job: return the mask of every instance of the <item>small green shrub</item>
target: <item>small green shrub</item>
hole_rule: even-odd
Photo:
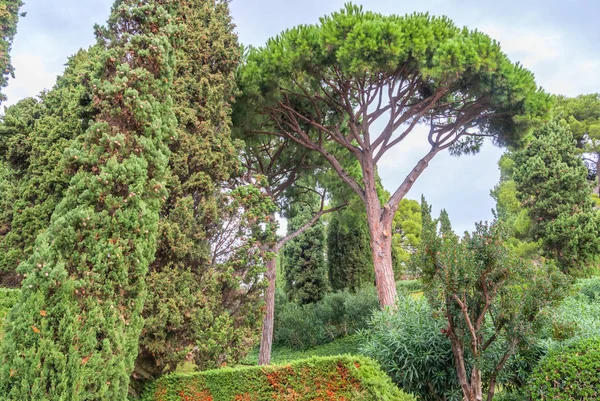
[[[549,400],[560,401],[566,401],[575,400],[588,401],[600,399],[600,337],[596,337],[578,341],[562,349],[555,349],[541,361],[531,377],[529,385],[529,394],[532,400],[541,401]]]
[[[399,390],[381,370],[375,362],[367,358],[351,356],[314,358],[299,361],[283,366],[228,368],[187,375],[175,374],[165,376],[150,385],[143,396],[143,401],[258,401],[277,400],[282,401],[341,400],[364,401],[415,401],[414,397]]]

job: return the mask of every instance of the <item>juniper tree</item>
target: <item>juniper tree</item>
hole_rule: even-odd
[[[167,143],[175,134],[175,121],[170,94],[174,61],[170,38],[174,34],[175,26],[162,1],[139,2],[124,0],[116,2],[106,28],[96,28],[99,43],[103,50],[96,66],[92,89],[92,103],[99,112],[82,137],[68,149],[68,160],[75,173],[63,198],[55,210],[48,229],[38,237],[33,254],[18,268],[25,276],[21,297],[10,313],[6,325],[6,336],[1,347],[0,392],[7,400],[108,400],[125,399],[143,322],[141,314],[146,292],[145,277],[155,251],[160,207],[166,195],[164,174],[168,159]]]
[[[14,68],[11,62],[10,52],[14,37],[17,31],[17,25],[19,18],[24,16],[24,13],[18,13],[23,4],[22,0],[2,0],[0,3],[0,66],[2,73],[0,73],[0,90],[8,85],[8,77],[14,77]],[[6,100],[6,96],[0,92],[0,103]]]
[[[379,298],[382,305],[392,305],[396,295],[391,252],[393,221],[399,203],[436,154],[449,149],[455,154],[478,151],[484,137],[492,137],[497,144],[518,143],[523,133],[535,117],[548,111],[548,97],[537,88],[532,73],[510,62],[497,43],[482,33],[456,27],[449,19],[420,14],[389,16],[363,11],[359,6],[347,5],[343,10],[321,19],[319,24],[300,26],[286,31],[251,52],[241,74],[242,89],[250,104],[273,123],[261,133],[284,137],[320,155],[365,204]],[[422,138],[431,146],[387,200],[380,201],[376,188],[376,166],[383,156],[407,137],[418,124],[427,127]],[[345,170],[334,149],[359,162],[362,173],[358,180]]]

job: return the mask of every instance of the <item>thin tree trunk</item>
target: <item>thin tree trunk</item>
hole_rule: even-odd
[[[596,185],[594,189],[594,192],[595,194],[600,196],[600,153],[596,154],[597,159],[596,164],[596,176],[597,180]]]
[[[274,320],[275,293],[276,281],[276,267],[277,261],[275,257],[267,262],[267,271],[266,275],[269,285],[265,296],[266,308],[266,313],[263,321],[262,334],[259,353],[259,365],[267,365],[270,363],[273,338]]]

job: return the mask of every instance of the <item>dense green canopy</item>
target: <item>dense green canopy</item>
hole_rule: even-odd
[[[171,96],[174,60],[170,39],[175,29],[168,12],[159,1],[139,2],[125,0],[116,2],[106,28],[97,28],[99,45],[102,49],[95,62],[90,96],[97,113],[85,132],[67,148],[68,168],[75,172],[67,190],[54,212],[49,226],[38,238],[32,255],[20,265],[19,272],[26,275],[19,300],[8,316],[5,337],[1,347],[0,392],[6,400],[122,400],[126,397],[143,324],[141,314],[146,294],[145,277],[155,252],[160,207],[166,196],[165,177],[169,151],[167,144],[173,135],[176,122]]]

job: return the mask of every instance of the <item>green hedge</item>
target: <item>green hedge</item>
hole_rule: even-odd
[[[589,401],[600,399],[600,337],[583,339],[564,348],[555,350],[542,360],[530,379],[529,394],[532,400],[541,401],[547,400],[566,401],[574,400]]]
[[[11,308],[13,307],[17,300],[19,295],[19,289],[14,289],[0,288],[0,341],[4,336],[4,329],[3,331],[4,320]]]
[[[227,368],[185,375],[175,374],[164,376],[149,386],[142,401],[308,401],[313,400],[326,401],[415,401],[414,397],[403,392],[393,385],[390,378],[383,373],[375,362],[367,358],[352,356],[340,356],[336,357],[318,357],[297,361],[290,364],[280,366]]]

